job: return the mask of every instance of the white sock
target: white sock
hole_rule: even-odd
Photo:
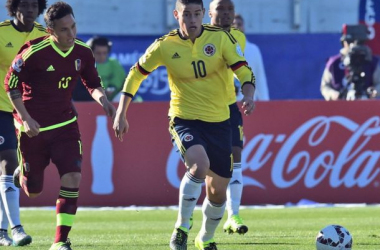
[[[232,215],[236,215],[239,214],[239,208],[241,203],[241,199],[243,190],[243,178],[242,174],[241,163],[234,163],[234,167],[233,174],[227,189],[227,207],[228,215],[229,219]]]
[[[14,185],[13,180],[13,176],[11,175],[2,175],[0,178],[0,190],[2,201],[3,201],[6,214],[7,214],[8,220],[12,228],[16,226],[21,225],[20,221],[19,200],[19,189]]]
[[[202,190],[202,185],[205,179],[200,179],[196,178],[187,171],[181,182],[179,193],[179,209],[177,221],[175,225],[176,228],[183,227],[189,229],[190,225],[190,218],[193,212],[198,200]]]
[[[205,242],[211,240],[214,236],[215,231],[221,220],[223,216],[225,209],[226,205],[225,203],[221,204],[214,204],[209,201],[207,197],[206,197],[203,203],[202,209],[203,215],[203,220],[201,229],[199,233],[199,236],[202,242]]]
[[[0,199],[0,206],[1,204],[0,211],[0,226],[2,230],[7,230],[9,225],[8,219],[5,211],[4,205],[2,199]]]

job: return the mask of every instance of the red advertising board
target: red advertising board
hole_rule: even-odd
[[[378,114],[380,107],[380,101],[329,102],[319,101],[272,101],[268,102],[257,102],[254,114],[244,118],[244,126],[245,140],[242,161],[245,188],[242,203],[247,205],[260,204],[282,204],[306,199],[326,203],[380,203],[380,173],[380,118]],[[82,178],[79,202],[81,206],[117,206],[144,205],[157,206],[176,205],[178,201],[178,188],[185,169],[178,154],[173,150],[168,131],[168,121],[167,116],[168,102],[150,102],[148,103],[133,103],[128,111],[129,131],[123,142],[119,142],[113,134],[111,121],[104,117],[102,109],[96,103],[76,103],[84,150]],[[51,206],[55,204],[59,188],[59,177],[52,164],[46,171],[45,177],[44,190],[41,196],[33,200],[21,195],[21,206]]]

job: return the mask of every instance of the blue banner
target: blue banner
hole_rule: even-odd
[[[268,83],[270,99],[274,100],[297,99],[322,99],[320,92],[320,83],[324,67],[328,57],[339,53],[340,45],[339,39],[341,34],[283,34],[279,35],[248,35],[247,39],[251,42],[255,43],[260,48],[263,58]],[[131,67],[145,51],[152,42],[159,37],[155,36],[107,36],[113,43],[113,47],[111,52],[111,56],[118,59],[128,73]],[[170,92],[167,80],[167,73],[165,67],[160,67],[149,75],[149,76],[141,85],[137,94],[142,97],[144,101],[165,101],[170,99]],[[92,36],[89,35],[79,35],[79,38],[86,41]]]

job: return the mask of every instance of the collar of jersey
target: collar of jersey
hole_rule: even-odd
[[[73,49],[75,45],[73,46],[66,52],[61,51],[56,45],[53,40],[53,37],[51,36],[48,38],[50,39],[50,43],[54,50],[63,57],[65,58],[66,57],[70,54]]]
[[[183,40],[189,40],[185,38],[184,38],[181,33],[180,30],[181,29],[178,29],[178,33],[179,37]],[[202,35],[204,30],[204,26],[202,25],[200,34],[196,37],[198,38]]]

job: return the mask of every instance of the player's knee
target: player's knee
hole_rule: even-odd
[[[42,192],[38,193],[26,193],[26,194],[28,197],[33,199],[34,198],[38,197],[41,193]]]
[[[210,166],[210,162],[208,158],[209,157],[200,157],[195,160],[191,161],[189,160],[187,163],[189,169],[192,174],[199,178],[205,178],[205,177],[209,171]]]
[[[81,178],[81,173],[77,172],[72,172],[64,174],[61,178],[61,185],[64,187],[74,188],[78,188],[80,184]]]
[[[226,199],[226,192],[222,193],[223,192],[215,192],[213,193],[211,192],[207,194],[208,199],[213,203],[217,204],[221,204],[225,203]]]

